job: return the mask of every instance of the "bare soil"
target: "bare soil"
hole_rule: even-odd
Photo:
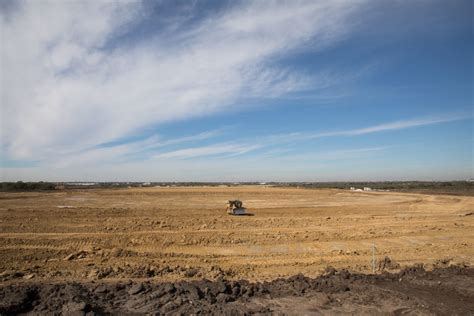
[[[276,290],[250,297],[235,295],[221,310],[199,294],[202,310],[228,312],[227,308],[266,312],[276,310],[291,314],[308,313],[324,313],[327,306],[343,313],[351,312],[353,308],[369,314],[379,310],[405,314],[405,309],[396,310],[399,305],[421,313],[444,312],[441,302],[460,315],[473,306],[460,307],[455,293],[462,293],[472,300],[472,272],[469,267],[474,263],[474,197],[387,192],[352,192],[347,190],[282,188],[249,186],[245,187],[188,187],[76,190],[49,192],[0,193],[0,283],[4,314],[15,306],[6,299],[18,289],[19,310],[51,311],[66,302],[86,304],[82,311],[147,310],[147,295],[167,284],[191,284],[200,289],[201,285],[192,282],[224,282],[226,287],[234,288],[233,282],[245,282],[240,284],[264,284],[283,277],[282,288],[290,288],[295,275],[302,273],[306,283],[318,283],[328,266],[348,272],[353,281],[345,281],[350,291],[336,291],[334,295],[318,287],[303,295],[283,294]],[[231,216],[226,214],[225,205],[228,199],[240,199],[255,216]],[[398,282],[398,274],[417,263],[422,263],[423,270],[439,272],[424,272],[422,278],[416,272],[412,281],[402,277]],[[383,277],[366,275],[372,272],[372,248],[375,244],[376,273],[391,271],[394,275]],[[43,302],[46,296],[54,299],[56,291],[61,298],[45,307],[38,303],[25,307],[26,302]],[[128,292],[138,281],[145,289],[136,297]],[[96,301],[95,286],[105,285],[109,294],[100,294]],[[180,297],[166,296],[166,301],[178,306]],[[398,293],[405,292],[414,299],[406,301]],[[168,309],[154,302],[150,308]],[[314,302],[314,310],[305,301]],[[85,299],[78,302],[75,296]],[[189,311],[173,307],[177,311]]]
[[[184,281],[172,283],[132,282],[68,283],[23,283],[0,286],[0,314],[13,314],[20,313],[58,315],[126,314],[219,314],[226,315],[271,314],[305,315],[310,314],[346,314],[369,315],[379,314],[408,315],[471,315],[474,311],[474,269],[455,267],[436,269],[428,272],[418,265],[393,274],[387,273],[376,275],[353,274],[346,270],[338,271],[329,269],[325,274],[316,278],[310,278],[300,275],[285,279],[279,279],[269,282],[258,282],[219,280]]]

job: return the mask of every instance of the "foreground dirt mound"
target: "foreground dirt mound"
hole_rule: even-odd
[[[408,313],[423,314],[451,314],[466,315],[474,313],[474,269],[463,267],[452,267],[426,271],[420,266],[414,266],[393,274],[387,273],[376,275],[353,274],[345,270],[328,269],[325,275],[315,278],[310,278],[300,275],[268,282],[229,281],[222,279],[214,281],[205,280],[168,283],[136,282],[78,283],[74,282],[55,284],[23,282],[0,286],[0,315],[6,315],[20,313],[67,315],[74,314],[86,314],[90,315],[119,313],[134,314],[153,313],[194,314],[203,313],[226,314],[272,313],[279,312],[286,314],[351,313],[364,314],[383,313],[404,314]]]

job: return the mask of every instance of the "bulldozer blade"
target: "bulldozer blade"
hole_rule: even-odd
[[[241,216],[253,216],[254,214],[252,213],[248,213],[246,209],[244,208],[235,208],[232,213],[232,215]]]

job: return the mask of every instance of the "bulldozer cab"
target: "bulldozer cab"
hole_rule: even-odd
[[[243,205],[242,201],[238,200],[229,200],[228,202],[228,206],[231,208],[242,208]]]

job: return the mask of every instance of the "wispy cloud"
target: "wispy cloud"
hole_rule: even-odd
[[[60,168],[64,168],[72,166],[92,164],[99,165],[105,163],[113,164],[135,159],[137,155],[141,155],[139,160],[146,160],[158,150],[166,147],[207,140],[222,134],[223,129],[216,129],[203,132],[194,135],[172,138],[164,138],[157,135],[152,135],[138,140],[114,142],[109,143],[82,150],[72,152],[58,153],[53,157],[43,158],[41,161],[43,165],[53,165]]]
[[[2,122],[2,147],[10,159],[32,159],[38,157],[52,157],[59,152],[71,152],[120,139],[147,126],[208,115],[236,106],[237,101],[250,97],[279,96],[318,85],[318,74],[311,75],[279,66],[277,60],[305,47],[315,50],[322,49],[338,41],[352,31],[351,16],[363,7],[364,1],[355,2],[347,0],[326,2],[312,1],[241,2],[228,6],[211,16],[205,16],[185,28],[167,27],[145,39],[135,38],[133,44],[116,41],[121,36],[131,36],[127,32],[149,13],[140,6],[142,2],[114,1],[51,2],[33,1],[20,1],[17,8],[1,18],[3,73],[8,74],[8,79],[2,82],[2,114],[9,119]],[[189,19],[176,19],[175,23],[189,23]]]
[[[95,146],[91,149],[111,147],[115,147],[123,145],[127,145],[144,150],[156,149],[156,148],[196,141],[200,141],[212,138],[221,135],[224,129],[216,129],[202,132],[194,135],[178,137],[174,138],[164,138],[156,134],[148,135],[140,135],[130,139],[121,139],[109,142]]]
[[[449,115],[445,117],[420,118],[416,119],[404,120],[386,123],[369,127],[338,132],[333,133],[335,136],[340,135],[354,136],[380,132],[394,130],[398,130],[410,128],[437,124],[468,119],[472,117],[469,115]]]
[[[376,147],[370,147],[346,149],[330,150],[322,151],[320,150],[316,152],[312,151],[304,154],[298,153],[292,153],[284,154],[272,157],[277,160],[297,162],[304,162],[311,161],[316,162],[340,160],[348,160],[360,158],[366,158],[394,147],[395,146],[378,146]],[[264,158],[266,156],[261,156]]]
[[[321,162],[319,173],[333,159],[352,168],[350,157],[384,156],[390,161],[389,145],[405,146],[412,139],[425,139],[429,146],[417,155],[397,155],[425,162],[427,155],[442,151],[443,142],[457,143],[459,148],[439,155],[437,169],[444,169],[447,160],[462,174],[472,174],[472,150],[459,142],[473,133],[467,122],[440,127],[450,131],[443,137],[422,138],[423,128],[472,118],[472,111],[464,115],[414,116],[421,111],[469,111],[470,94],[469,57],[459,38],[468,38],[471,30],[467,4],[446,4],[441,1],[422,2],[414,7],[412,3],[392,5],[374,0],[347,0],[319,1],[311,0],[227,1],[177,3],[173,1],[51,1],[19,0],[0,6],[1,49],[0,170],[16,167],[9,175],[33,173],[49,178],[61,166],[57,174],[82,177],[87,171],[98,179],[107,174],[113,179],[119,174],[135,178],[134,171],[146,177],[168,174],[170,179],[183,170],[199,179],[199,173],[219,179],[231,169],[239,176],[253,176],[263,170],[270,176],[277,170],[291,178],[296,171],[303,179]],[[424,50],[413,50],[413,42],[426,38],[424,49],[432,53],[428,59]],[[412,58],[419,67],[399,68],[406,58]],[[333,115],[331,128],[320,128],[318,123]],[[444,29],[442,39],[427,36],[435,29]],[[370,124],[350,118],[350,111],[360,111],[357,116]],[[447,67],[435,67],[441,52]],[[240,128],[214,129],[230,123]],[[432,19],[420,21],[420,14],[430,15]],[[381,104],[375,110],[367,102]],[[336,123],[335,117],[340,117],[344,125]],[[254,166],[241,161],[254,161]]]
[[[258,142],[270,146],[279,144],[292,143],[300,141],[306,141],[314,139],[333,137],[346,137],[359,136],[368,134],[400,130],[451,122],[472,119],[472,115],[468,114],[447,114],[447,115],[435,117],[436,116],[410,119],[390,122],[364,127],[359,128],[335,131],[303,132],[297,131],[289,133],[276,134],[272,135],[262,136],[258,138]]]
[[[291,144],[297,141],[307,141],[313,139],[329,137],[346,137],[357,136],[388,131],[392,131],[456,121],[465,119],[470,117],[465,115],[447,115],[443,117],[420,118],[396,121],[361,128],[339,131],[335,131],[312,133],[297,132],[257,137],[252,140],[246,139],[234,140],[237,144],[221,143],[212,145],[187,148],[161,153],[154,156],[154,158],[165,159],[185,159],[206,156],[210,156],[226,154],[231,155],[238,155],[250,152],[258,149],[272,147],[285,144]],[[364,148],[353,150],[345,150],[334,152],[324,153],[315,155],[311,153],[303,155],[309,159],[320,158],[335,158],[334,153],[338,157],[348,157],[354,154],[362,154],[375,151],[386,150],[387,146]],[[263,157],[268,156],[273,156],[278,152],[287,159],[289,156],[282,154],[291,150],[279,148],[280,149],[271,149],[259,154]],[[198,140],[200,136],[183,137],[184,140]],[[170,141],[167,143],[174,143],[180,139]],[[206,132],[199,135],[209,135]],[[290,157],[296,158],[295,154]]]
[[[402,120],[384,123],[376,125],[360,128],[346,130],[311,133],[291,133],[284,135],[275,135],[276,138],[297,140],[314,139],[327,137],[346,136],[356,136],[369,134],[390,131],[399,130],[432,125],[463,120],[472,119],[472,115],[468,114],[457,115],[449,114],[442,117],[430,117]]]
[[[43,160],[43,164],[54,165],[60,167],[66,167],[74,165],[109,163],[117,163],[133,159],[145,160],[152,159],[168,160],[179,159],[188,159],[202,157],[212,157],[226,158],[251,153],[256,157],[262,158],[291,159],[335,159],[357,155],[361,156],[368,153],[387,149],[389,146],[383,146],[355,149],[323,152],[316,153],[308,146],[309,151],[304,154],[295,153],[293,147],[298,143],[322,138],[337,137],[350,137],[361,136],[369,134],[400,130],[469,119],[470,115],[456,115],[450,114],[443,117],[417,118],[391,122],[361,128],[338,131],[325,131],[312,133],[304,132],[296,132],[281,134],[255,136],[251,138],[235,138],[224,143],[218,137],[225,136],[226,127],[202,132],[197,134],[171,138],[164,138],[156,135],[152,135],[142,139],[123,143],[114,143],[73,152],[56,153],[55,157]],[[200,146],[195,144],[214,139],[214,144]],[[170,147],[178,147],[178,149],[166,149]]]
[[[188,142],[193,142],[200,141],[216,137],[217,136],[221,135],[224,129],[216,129],[218,130],[214,130],[202,132],[195,135],[179,137],[179,138],[170,139],[162,141],[163,142],[156,143],[148,148],[149,149],[167,146],[180,144]]]
[[[168,152],[159,154],[154,156],[154,158],[159,159],[183,159],[199,157],[206,156],[213,156],[218,155],[227,154],[227,156],[234,156],[243,154],[258,149],[263,146],[259,144],[250,145],[246,144],[242,145],[230,144],[215,144],[215,145],[187,148]]]

